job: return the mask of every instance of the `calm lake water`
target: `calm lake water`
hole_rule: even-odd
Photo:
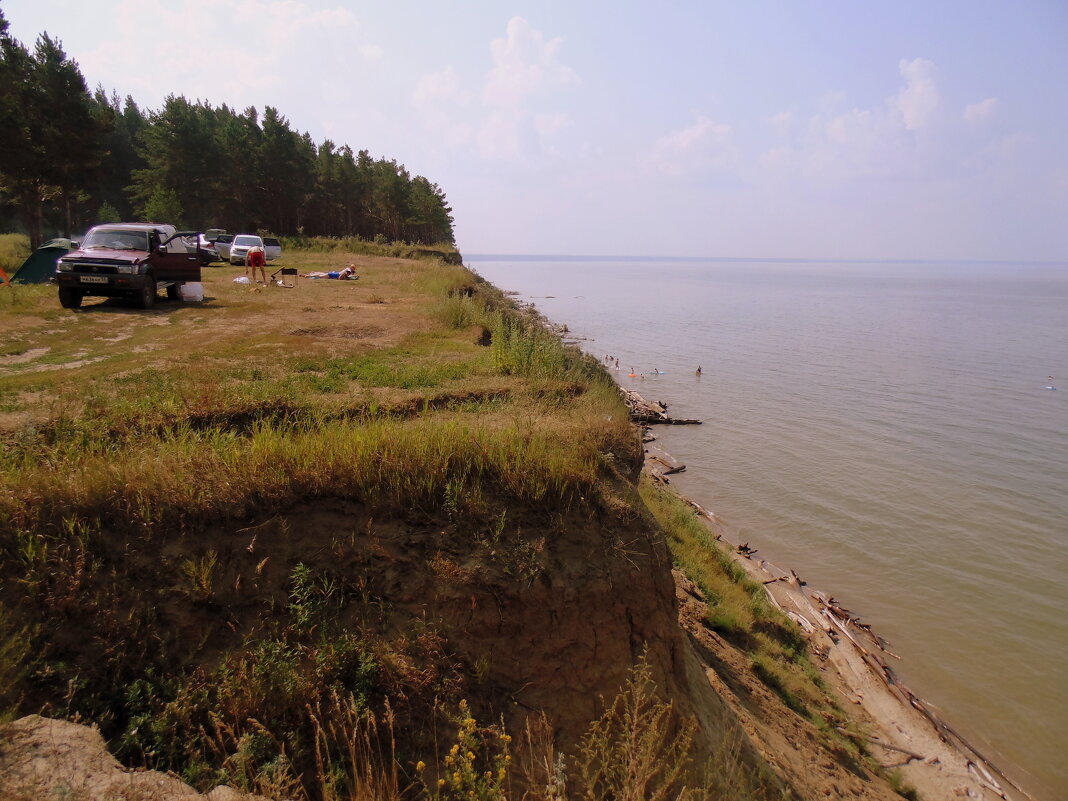
[[[668,405],[673,416],[701,418],[704,426],[657,428],[658,443],[689,467],[672,484],[718,515],[772,563],[793,568],[814,586],[830,592],[892,642],[903,678],[992,760],[1039,798],[1068,798],[1068,425],[1068,265],[566,260],[484,256],[468,259],[469,266],[502,289],[511,290],[581,338],[587,352],[620,358],[619,382]],[[1058,391],[1044,389],[1051,373]],[[630,367],[646,378],[629,380]]]

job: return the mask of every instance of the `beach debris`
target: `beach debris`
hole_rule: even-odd
[[[704,421],[693,419],[673,418],[667,412],[667,404],[662,402],[650,403],[638,393],[632,390],[619,388],[624,402],[627,407],[632,421],[646,425],[658,424],[681,425],[700,424]]]
[[[884,749],[905,755],[907,758],[903,764],[907,764],[913,760],[917,760],[924,761],[926,758],[922,755],[910,750],[902,748],[898,746],[890,744],[882,740],[877,737],[868,735],[864,736],[867,741]],[[835,727],[847,735],[849,731],[841,727]],[[898,764],[893,767],[898,767]]]
[[[792,620],[799,625],[806,634],[814,634],[816,630],[815,626],[806,618],[802,615],[791,610],[787,610],[786,615]],[[770,582],[765,582],[766,584]]]
[[[757,553],[757,549],[750,547],[748,542],[736,545],[736,551],[747,558],[751,557]]]
[[[651,461],[656,462],[666,468],[662,471],[662,475],[670,475],[683,472],[687,469],[685,464],[674,463],[660,456],[654,456],[649,457]]]

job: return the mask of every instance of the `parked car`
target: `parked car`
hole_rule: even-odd
[[[215,240],[209,237],[207,233],[200,233],[195,236],[190,235],[184,239],[187,249],[191,253],[196,252],[201,262],[202,266],[207,266],[212,263],[221,259],[216,246]]]
[[[267,261],[275,260],[281,258],[282,248],[280,242],[277,238],[271,237],[262,237],[265,249],[265,257]]]
[[[232,264],[243,264],[247,253],[249,249],[255,246],[264,247],[263,239],[258,235],[244,234],[237,234],[234,238],[229,249],[229,262]]]
[[[165,288],[169,298],[177,298],[182,283],[201,281],[200,264],[195,246],[191,253],[185,242],[190,238],[196,242],[196,232],[177,232],[173,225],[156,223],[111,223],[92,227],[77,247],[58,259],[55,276],[60,304],[65,308],[79,308],[84,296],[131,297],[145,310],[155,303],[158,289]]]
[[[222,261],[229,261],[230,255],[230,250],[234,235],[223,233],[215,236],[214,240],[217,254]]]

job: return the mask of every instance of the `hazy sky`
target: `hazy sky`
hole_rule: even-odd
[[[297,0],[0,0],[14,36],[30,46],[42,30],[59,39],[93,87],[101,85],[154,111],[170,93],[236,107],[276,105],[296,129],[396,160],[442,186],[454,210],[458,243],[464,253],[1035,259],[1068,260],[1068,1],[892,0],[644,2],[588,0],[379,1]]]

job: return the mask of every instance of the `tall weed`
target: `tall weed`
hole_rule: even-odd
[[[15,717],[21,700],[22,679],[29,670],[28,661],[32,645],[31,631],[28,626],[18,626],[4,606],[0,604],[0,724],[7,722]]]
[[[494,317],[492,329],[492,352],[495,368],[502,374],[547,379],[564,379],[567,375],[568,361],[564,347],[557,337],[535,322],[522,319],[514,315],[498,312]]]
[[[678,795],[689,767],[690,749],[696,725],[686,720],[679,726],[672,704],[657,700],[648,664],[643,661],[634,668],[626,686],[608,707],[600,719],[594,722],[581,742],[576,762],[577,795],[584,798],[620,801],[666,801]]]
[[[0,234],[0,268],[3,268],[9,277],[18,269],[30,254],[29,238],[24,234],[8,233],[10,234]]]

